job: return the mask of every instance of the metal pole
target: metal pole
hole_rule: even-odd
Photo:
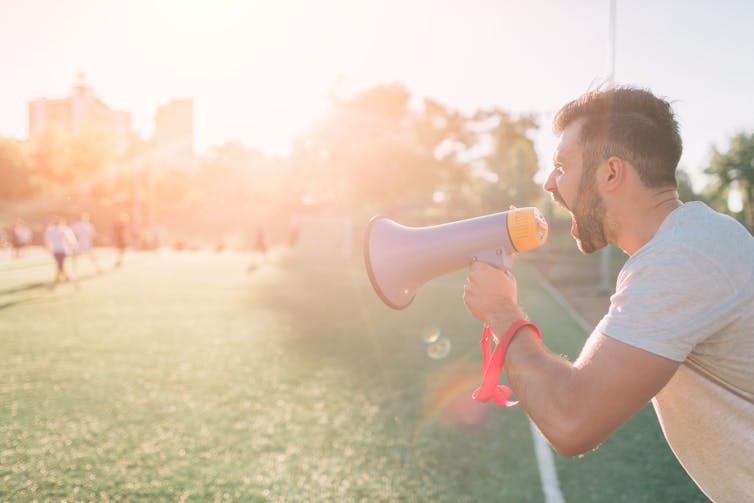
[[[616,27],[616,0],[610,0],[609,5],[609,26],[608,67],[609,71],[607,81],[609,85],[614,84],[615,76],[615,49],[616,45],[615,41]],[[600,255],[600,290],[604,293],[611,292],[610,279],[610,244],[601,250]]]
[[[609,52],[608,56],[609,60],[609,68],[608,81],[611,85],[614,83],[615,73],[615,67],[616,33],[616,0],[610,0],[609,13]]]

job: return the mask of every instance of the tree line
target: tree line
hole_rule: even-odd
[[[29,142],[0,137],[0,200],[11,201],[57,198],[106,208],[143,206],[143,214],[156,221],[191,219],[194,225],[218,226],[223,222],[265,220],[315,208],[336,208],[340,213],[435,214],[444,218],[469,216],[507,209],[507,205],[540,205],[545,194],[533,179],[538,170],[538,161],[532,138],[539,126],[534,114],[515,116],[497,107],[464,114],[429,98],[417,104],[405,87],[395,84],[374,87],[347,98],[333,98],[329,111],[294,141],[290,155],[274,157],[232,142],[217,146],[188,166],[164,165],[150,143],[134,139],[130,151],[117,156],[113,139],[98,131],[86,130],[71,138],[52,130]],[[701,194],[694,193],[687,172],[678,170],[679,191],[683,200],[701,199],[719,210],[730,213],[727,202],[731,190],[740,192],[744,209],[732,215],[754,230],[754,133],[742,132],[732,138],[726,151],[713,150],[706,171],[711,181]]]

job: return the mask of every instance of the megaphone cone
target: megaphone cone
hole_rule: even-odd
[[[413,301],[417,289],[432,278],[469,266],[474,260],[481,260],[497,267],[510,267],[514,253],[527,251],[541,246],[546,241],[548,228],[546,221],[538,209],[529,207],[428,227],[406,227],[380,215],[370,220],[365,236],[364,255],[366,268],[373,287],[385,304],[394,309],[404,309]]]

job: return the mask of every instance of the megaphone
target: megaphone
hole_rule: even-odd
[[[366,267],[372,286],[385,304],[394,309],[403,309],[411,303],[415,296],[417,289],[432,278],[469,266],[474,261],[482,261],[497,267],[511,268],[513,254],[535,249],[543,245],[547,239],[548,225],[539,210],[533,207],[526,207],[428,227],[407,227],[385,217],[377,216],[370,220],[365,236],[364,255]]]

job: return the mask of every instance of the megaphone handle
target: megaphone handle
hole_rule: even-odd
[[[509,401],[513,391],[507,386],[498,384],[503,368],[507,347],[516,331],[524,326],[531,326],[541,340],[541,335],[537,326],[528,320],[521,319],[515,322],[500,339],[493,352],[491,348],[492,331],[488,325],[483,328],[480,343],[483,357],[482,368],[483,377],[482,384],[472,393],[472,398],[485,403],[491,399],[500,407],[508,408],[516,406],[518,401]]]
[[[501,268],[510,269],[512,266],[513,259],[511,255],[504,253],[502,249],[498,249],[494,250],[486,250],[475,254],[472,258],[472,262],[480,261],[501,269]]]

